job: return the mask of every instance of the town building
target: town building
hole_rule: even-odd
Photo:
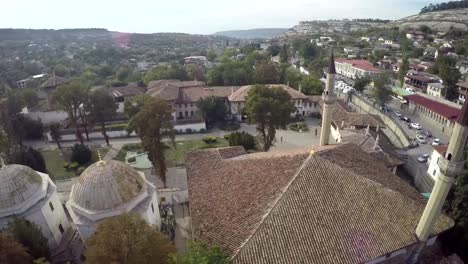
[[[427,94],[436,97],[445,98],[445,95],[446,91],[445,86],[441,83],[438,82],[434,83],[428,83],[427,86]]]
[[[468,82],[460,82],[462,83],[457,83],[458,90],[458,102],[461,104],[463,104],[468,96]]]
[[[460,105],[440,98],[433,97],[420,93],[404,96],[408,103],[408,107],[409,111],[418,116],[425,121],[432,125],[432,127],[437,128],[443,133],[448,136],[451,136],[452,130],[454,126],[456,120],[460,113]]]
[[[68,81],[67,79],[63,77],[57,76],[54,73],[52,76],[43,83],[41,84],[40,89],[40,93],[38,93],[39,97],[44,97],[42,98],[46,99],[47,105],[51,108],[52,95],[56,88],[61,85],[66,83]]]
[[[208,64],[208,60],[206,56],[188,56],[190,57],[185,57],[184,60],[186,65],[189,64],[194,64],[202,66],[206,66]]]
[[[5,229],[8,223],[16,217],[24,218],[36,224],[40,229],[45,238],[47,238],[49,246],[53,250],[59,247],[66,234],[71,228],[70,223],[66,215],[61,202],[57,193],[57,188],[48,175],[34,170],[26,166],[15,164],[1,165],[0,172],[0,229]]]
[[[456,64],[456,68],[459,69],[460,73],[463,75],[464,75],[468,74],[468,60],[459,60]]]
[[[448,146],[449,145],[439,145],[437,146],[433,146],[433,151],[429,160],[428,159],[429,164],[428,167],[427,174],[431,176],[431,181],[430,186],[432,187],[434,184],[435,180],[439,177],[440,173],[440,168],[438,164],[441,157],[443,157],[447,150]]]
[[[119,113],[123,113],[124,111],[124,106],[125,102],[130,100],[134,97],[138,95],[142,95],[146,92],[146,88],[144,87],[140,87],[135,83],[129,83],[128,85],[119,87],[110,87],[109,92],[114,99],[118,106],[117,108],[117,112]]]
[[[427,89],[427,85],[430,83],[440,82],[440,78],[436,76],[431,74],[423,73],[413,70],[410,70],[406,76],[404,78],[405,87],[409,87],[413,88],[418,91],[423,91],[424,93]]]
[[[337,74],[339,74],[349,78],[356,79],[356,78],[369,77],[382,73],[382,71],[374,66],[366,60],[350,60],[343,58],[338,58],[335,60],[336,70]]]
[[[20,80],[16,82],[17,89],[18,88],[27,88],[31,82],[40,81],[49,76],[49,74],[44,73],[40,74],[34,75],[26,79]]]
[[[308,97],[301,92],[295,89],[283,84],[271,84],[266,86],[270,88],[275,87],[279,87],[285,90],[290,95],[291,99],[290,99],[296,108],[296,112],[290,114],[294,116],[297,114],[304,116],[308,116],[315,113],[319,113],[319,106],[318,101],[311,101],[312,97]],[[244,120],[244,117],[242,115],[242,110],[245,106],[245,104],[248,93],[253,86],[254,85],[246,85],[248,86],[243,86],[237,89],[231,94],[227,97],[230,107],[231,114],[239,120]]]
[[[106,219],[126,213],[131,213],[140,215],[147,223],[152,225],[159,229],[161,226],[161,219],[159,211],[159,201],[155,186],[148,181],[143,172],[138,172],[129,166],[122,162],[114,160],[99,161],[91,165],[81,174],[79,179],[72,187],[69,200],[66,205],[71,218],[74,224],[77,228],[84,241],[95,232],[98,225]]]
[[[421,41],[425,39],[425,33],[420,31],[414,31],[414,30],[406,33],[406,38],[412,40],[417,41]]]

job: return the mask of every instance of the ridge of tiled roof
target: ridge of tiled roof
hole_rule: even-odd
[[[221,246],[229,255],[234,256],[234,263],[306,263],[312,260],[324,263],[353,263],[373,259],[417,242],[414,231],[424,208],[424,200],[418,192],[401,179],[391,173],[379,162],[353,144],[344,144],[313,149],[311,154],[308,150],[282,151],[243,155],[223,159],[218,150],[206,150],[187,154],[187,170],[191,208],[193,238]],[[450,228],[454,223],[442,215],[434,234]],[[357,232],[354,240],[352,232]],[[330,203],[334,206],[323,206]],[[359,247],[363,242],[365,247]]]
[[[249,91],[254,85],[248,85],[240,87],[237,91],[228,96],[229,101],[234,102],[243,102],[245,101]],[[268,84],[264,86],[271,88],[275,87],[279,87],[285,90],[291,97],[291,99],[309,99],[307,96],[295,89],[287,85],[281,84]]]

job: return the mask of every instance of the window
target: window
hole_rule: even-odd
[[[64,233],[64,229],[62,225],[60,224],[59,223],[59,227],[58,227],[62,235]]]
[[[161,197],[160,200],[161,202],[165,202],[166,201],[165,197]]]
[[[53,210],[54,212],[54,207],[52,203],[53,202],[49,202],[49,206],[52,212]]]
[[[190,113],[193,118],[194,115],[194,111],[191,111]]]
[[[190,107],[193,107],[193,103],[190,103]]]
[[[152,202],[151,207],[153,214],[154,212],[154,207]]]
[[[188,111],[185,111],[185,117],[188,117]]]
[[[434,177],[436,173],[436,169],[434,169],[433,174]]]
[[[184,107],[187,108],[187,104],[185,102]]]

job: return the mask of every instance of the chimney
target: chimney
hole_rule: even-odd
[[[343,118],[341,125],[342,130],[343,129],[345,125],[345,121]]]
[[[456,176],[462,174],[464,170],[465,160],[464,154],[468,139],[468,100],[466,100],[454,126],[446,154],[440,157],[438,161],[440,172],[437,178],[429,199],[415,231],[419,244],[412,253],[410,259],[411,263],[417,263],[419,255],[424,248],[433,230],[433,228],[441,213],[441,210]]]

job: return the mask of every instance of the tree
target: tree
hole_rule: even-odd
[[[206,122],[208,123],[212,123],[218,121],[224,121],[227,113],[227,108],[223,98],[212,96],[208,96],[210,97],[201,98],[196,104],[199,110],[201,115]]]
[[[78,121],[81,115],[80,114],[81,107],[83,106],[88,98],[88,94],[89,90],[87,86],[78,80],[74,80],[58,87],[56,91],[53,94],[53,102],[59,107],[63,110],[67,112],[68,116],[73,127],[75,127],[76,135],[79,140],[82,145],[83,143],[83,138],[81,132],[80,125]]]
[[[312,76],[305,76],[307,77],[303,78],[300,84],[301,84],[301,90],[304,94],[309,95],[321,95],[323,91],[323,87],[322,82],[318,79]]]
[[[172,122],[173,119],[172,114],[172,108],[163,100],[159,98],[152,98],[146,101],[140,111],[133,116],[129,123],[130,129],[134,129],[140,138],[141,139],[143,148],[149,153],[148,157],[151,161],[153,165],[157,170],[163,182],[165,188],[166,186],[166,167],[164,151],[169,147],[162,141],[167,138],[175,145],[175,133]]]
[[[244,131],[240,132],[234,132],[228,135],[228,141],[230,146],[243,146],[246,150],[255,149],[255,137],[250,134]]]
[[[91,159],[92,157],[92,153],[91,151],[86,145],[82,144],[75,144],[72,148],[72,152],[70,160],[73,162],[77,162],[79,164],[84,164],[88,163]]]
[[[270,63],[261,63],[256,66],[255,75],[256,82],[262,84],[273,84],[278,83],[278,73],[274,64]]]
[[[263,85],[254,85],[250,90],[246,99],[245,112],[247,114],[249,123],[255,123],[258,132],[263,145],[262,147],[264,151],[268,151],[273,144],[275,139],[276,129],[279,128],[285,128],[290,119],[291,113],[295,112],[295,107],[290,101],[290,96],[286,91],[279,87],[275,87],[269,88]]]
[[[301,48],[300,53],[304,60],[309,61],[313,60],[316,56],[317,56],[318,52],[315,45],[314,45],[309,42],[307,42],[303,44]]]
[[[125,67],[120,67],[118,71],[116,73],[117,80],[119,80],[121,82],[127,82],[132,72],[131,72],[130,68],[123,66]]]
[[[50,252],[47,239],[43,235],[39,227],[34,223],[27,220],[23,218],[16,218],[8,223],[7,230],[13,235],[14,239],[26,247],[29,254],[35,259],[45,257],[43,258],[50,259]]]
[[[371,81],[370,78],[366,77],[360,77],[355,80],[354,87],[357,91],[362,92],[364,91],[366,87],[370,82]]]
[[[56,122],[55,123],[51,123],[49,126],[49,133],[51,137],[56,143],[58,148],[61,149],[60,139],[61,139],[60,123]]]
[[[303,74],[293,66],[291,66],[287,68],[285,74],[285,84],[289,84],[289,86],[294,87],[292,88],[298,89],[300,83],[303,78]]]
[[[54,71],[55,75],[62,77],[66,77],[70,76],[70,71],[67,67],[62,64],[59,64],[54,67]]]
[[[148,224],[140,217],[136,215],[123,214],[118,216],[104,220],[98,227],[94,235],[90,237],[86,243],[87,249],[85,254],[87,262],[91,264],[124,263],[138,263],[142,264],[147,263],[164,264],[169,263],[169,255],[175,253],[175,249],[167,237],[158,231],[155,227]]]
[[[32,108],[36,107],[38,105],[39,99],[36,93],[31,89],[24,89],[21,95],[25,104],[27,107]]]
[[[283,63],[289,63],[289,56],[288,51],[289,53],[289,49],[288,45],[284,44],[283,45],[280,52],[280,62]]]
[[[0,234],[0,263],[10,263],[23,264],[27,264],[31,263],[32,259],[28,253],[26,247],[19,243],[14,239],[12,234],[8,232],[2,231]]]
[[[35,170],[43,173],[47,173],[47,171],[45,161],[41,153],[31,147],[19,147],[14,150],[13,155],[9,158],[11,158],[11,163],[17,164],[21,164],[29,167]]]
[[[102,89],[94,91],[90,97],[89,110],[91,118],[94,122],[101,124],[101,131],[105,139],[107,145],[109,146],[109,138],[106,130],[105,121],[113,118],[116,114],[117,109],[117,105],[114,100],[114,98],[105,90]]]
[[[8,155],[11,146],[10,145],[10,141],[8,137],[8,135],[4,130],[4,129],[0,127],[0,154],[3,153],[7,155]]]
[[[406,75],[409,69],[409,65],[408,58],[407,56],[404,56],[402,62],[402,63],[399,69],[398,74],[398,78],[400,82],[400,87],[403,87],[404,82],[404,78]]]
[[[192,80],[205,81],[206,77],[205,78],[205,73],[203,68],[197,65],[193,64],[190,64],[186,66],[187,76],[188,74],[188,79]]]
[[[224,253],[220,247],[214,246],[216,247],[211,247],[205,244],[201,243],[194,243],[189,244],[188,252],[172,256],[170,264],[195,264],[193,263],[200,264],[227,264],[231,263],[228,254]]]
[[[370,94],[377,102],[380,106],[384,106],[387,102],[391,100],[392,91],[386,86],[391,83],[389,76],[388,76],[384,74],[380,74],[373,79],[373,86],[370,90]]]

